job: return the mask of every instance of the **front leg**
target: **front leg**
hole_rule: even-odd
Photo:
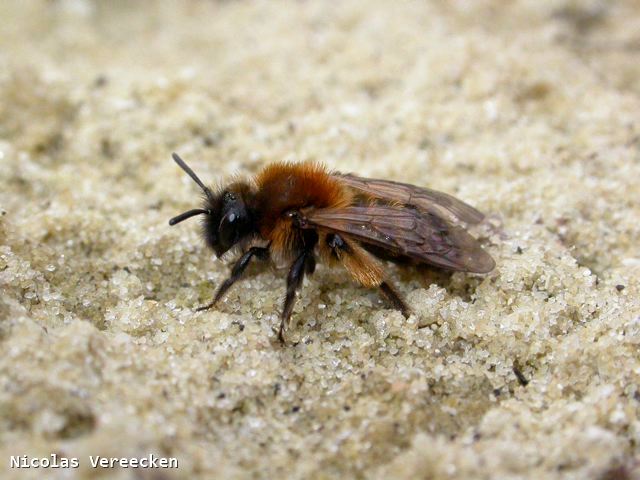
[[[291,266],[287,279],[287,290],[282,313],[278,337],[282,344],[284,344],[284,332],[285,324],[288,324],[290,317],[292,313],[296,297],[296,293],[302,283],[306,271],[312,272],[315,265],[315,260],[312,253],[304,250],[296,259]]]
[[[253,247],[243,254],[234,265],[230,276],[220,286],[212,302],[205,306],[197,308],[196,311],[207,310],[216,304],[236,281],[240,279],[250,262],[253,256],[255,256],[262,260],[265,260],[269,258],[269,246],[265,247]]]

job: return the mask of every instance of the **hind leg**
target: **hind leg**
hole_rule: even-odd
[[[408,306],[402,297],[388,281],[384,281],[380,284],[380,288],[385,297],[386,297],[396,310],[398,310],[402,313],[405,318],[409,317],[411,313]]]
[[[340,261],[350,274],[360,283],[365,286],[372,287],[379,287],[382,292],[394,308],[402,312],[405,317],[410,316],[410,310],[406,303],[401,296],[384,277],[381,264],[368,252],[363,248],[355,243],[351,245],[338,234],[328,234],[326,238],[326,243],[331,252],[331,256]]]

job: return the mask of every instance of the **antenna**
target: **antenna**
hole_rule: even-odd
[[[169,220],[169,225],[173,226],[187,219],[200,214],[210,214],[210,210],[198,209],[193,209],[188,211],[187,211],[174,217]]]
[[[206,195],[209,200],[213,200],[213,195],[210,189],[203,184],[203,183],[195,173],[184,161],[177,153],[173,153],[172,156],[173,160],[199,185]],[[201,213],[207,213],[205,212],[198,212]],[[193,213],[194,216],[197,213]],[[184,219],[190,217],[185,217]]]

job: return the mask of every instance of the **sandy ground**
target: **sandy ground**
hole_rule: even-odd
[[[0,4],[0,406],[0,466],[3,478],[455,478],[632,478],[640,476],[640,299],[640,195],[640,8],[635,1],[411,2],[112,2],[3,0]],[[342,272],[322,267],[304,284],[284,349],[275,337],[286,272],[255,266],[215,312],[194,313],[193,307],[208,301],[230,268],[203,247],[195,221],[169,228],[168,218],[198,204],[198,189],[170,159],[171,151],[178,151],[204,179],[216,184],[236,173],[250,175],[272,160],[320,160],[333,169],[411,182],[450,192],[488,213],[489,221],[474,232],[498,262],[489,276],[389,268],[390,274],[417,313],[408,320],[386,308],[376,292],[354,286]],[[151,454],[179,459],[178,470],[90,469],[89,455],[138,457]],[[79,460],[78,469],[9,469],[10,455],[48,456],[54,453]]]

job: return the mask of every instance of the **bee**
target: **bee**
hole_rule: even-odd
[[[406,317],[410,315],[410,308],[385,275],[384,261],[430,265],[444,270],[480,273],[488,273],[495,267],[495,261],[459,223],[478,224],[485,216],[473,207],[445,193],[398,182],[366,178],[329,171],[318,163],[273,163],[263,168],[253,179],[236,181],[224,188],[214,190],[206,186],[186,163],[175,152],[172,156],[179,167],[187,173],[204,192],[203,208],[192,209],[174,217],[168,223],[172,226],[197,215],[203,215],[203,238],[218,258],[233,248],[242,252],[233,266],[229,277],[220,284],[212,301],[196,310],[205,310],[214,306],[243,274],[253,258],[264,261],[269,260],[289,265],[278,337],[282,343],[304,276],[313,274],[317,258],[331,266],[341,265],[357,283],[370,288],[379,288],[391,305]]]

